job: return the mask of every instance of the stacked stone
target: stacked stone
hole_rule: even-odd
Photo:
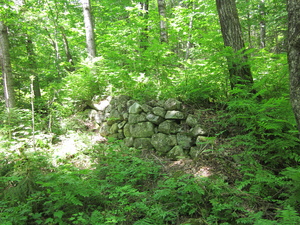
[[[100,134],[105,137],[113,137],[117,139],[122,139],[127,146],[130,147],[145,149],[155,149],[159,154],[168,156],[173,159],[188,157],[197,158],[205,148],[210,147],[207,143],[206,131],[200,125],[198,116],[194,114],[189,114],[184,111],[182,106],[182,102],[172,98],[165,101],[151,101],[145,104],[141,104],[131,99],[127,96],[121,96],[110,98],[93,105],[96,110],[92,111],[90,115],[100,126]]]

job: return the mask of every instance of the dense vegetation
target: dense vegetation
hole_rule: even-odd
[[[0,103],[0,224],[6,225],[39,224],[156,224],[287,224],[300,224],[300,203],[299,134],[289,98],[289,72],[287,58],[287,21],[286,2],[282,0],[258,0],[236,1],[246,49],[238,52],[224,45],[215,2],[198,0],[166,0],[165,18],[158,9],[157,1],[138,1],[120,0],[90,1],[94,20],[97,57],[89,58],[85,48],[85,36],[81,2],[64,0],[14,1],[7,0],[0,4],[0,21],[8,27],[10,61],[14,77],[14,89],[16,96],[16,107],[6,107],[4,97]],[[206,120],[216,141],[214,148],[205,152],[191,164],[210,168],[211,176],[195,176],[182,168],[173,168],[169,160],[154,153],[125,147],[121,141],[111,140],[102,143],[92,140],[97,134],[91,127],[85,110],[93,99],[124,94],[140,101],[156,99],[178,98],[189,107],[208,113]],[[250,92],[244,85],[231,86],[228,58],[238,58],[239,54],[247,55],[254,82]],[[161,21],[167,21],[166,31],[161,28]],[[162,30],[167,32],[167,41],[162,34]]]

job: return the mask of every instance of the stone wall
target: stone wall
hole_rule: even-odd
[[[155,149],[159,154],[167,156],[173,159],[188,157],[197,158],[204,149],[211,147],[209,140],[206,136],[207,134],[205,130],[201,125],[199,115],[192,113],[187,113],[183,106],[182,102],[172,98],[165,101],[150,101],[144,104],[138,102],[131,99],[127,96],[122,95],[117,97],[109,97],[104,100],[92,104],[93,109],[90,113],[90,119],[94,120],[100,127],[99,131],[101,136],[106,137],[112,137],[124,140],[125,145],[136,148],[149,149]]]

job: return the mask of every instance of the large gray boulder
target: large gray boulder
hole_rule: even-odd
[[[133,114],[137,114],[141,112],[142,112],[142,108],[140,104],[136,102],[134,104],[130,106],[128,110],[129,112],[129,113]]]
[[[187,157],[186,156],[182,147],[180,146],[175,146],[167,153],[167,157],[171,158],[169,159],[177,160],[183,158]]]
[[[180,146],[184,149],[186,149],[186,150],[191,148],[192,140],[192,138],[186,134],[182,133],[178,133],[176,137],[177,137],[177,142],[179,146]]]
[[[161,117],[165,117],[166,111],[164,108],[160,107],[154,107],[153,110],[153,114],[157,115]]]
[[[180,120],[184,119],[185,117],[184,113],[180,111],[173,110],[171,111],[167,111],[165,115],[165,119],[169,119]]]
[[[157,125],[164,121],[164,118],[161,117],[157,115],[155,115],[151,113],[150,113],[146,115],[146,119],[151,122],[155,124],[156,125]]]
[[[139,114],[129,114],[128,121],[128,123],[133,124],[142,122],[146,122],[147,121],[146,116],[146,114],[145,113],[141,113]]]
[[[167,110],[180,110],[182,107],[182,103],[179,101],[173,98],[168,99],[165,103],[164,106],[164,108]]]
[[[150,122],[141,122],[143,123],[132,124],[128,125],[130,126],[130,132],[132,137],[141,138],[151,137],[154,133],[154,125]]]
[[[180,127],[176,122],[169,120],[165,120],[165,121],[160,124],[159,124],[158,128],[158,132],[159,132],[166,134],[174,134],[178,132],[179,132],[180,128]]]
[[[176,144],[176,137],[173,135],[168,135],[161,133],[156,133],[158,134],[154,134],[151,139],[151,143],[156,150],[157,151],[162,154],[164,154],[171,150]]]
[[[198,123],[197,117],[191,114],[190,113],[187,117],[186,122],[186,124],[190,126],[191,127],[195,127]]]
[[[148,149],[146,150],[153,148],[152,144],[151,143],[151,138],[135,138],[133,142],[133,144],[134,148],[139,149]]]
[[[196,125],[195,127],[190,130],[191,134],[195,137],[199,135],[206,135],[206,131],[199,125]]]
[[[122,121],[123,118],[121,113],[117,110],[116,109],[112,109],[108,118],[107,117],[107,121],[108,125],[111,125],[116,122],[121,121]]]
[[[110,133],[110,127],[107,122],[106,122],[102,123],[102,124],[99,131],[100,135],[104,137],[108,136]]]
[[[123,126],[123,132],[125,137],[127,138],[128,137],[132,137],[130,130],[130,124],[126,123],[128,124],[125,124],[124,128]]]

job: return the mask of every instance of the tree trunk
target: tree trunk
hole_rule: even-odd
[[[165,0],[157,0],[158,4],[158,10],[160,17],[160,41],[163,42],[167,43],[168,41],[167,23],[166,18],[166,5]]]
[[[7,109],[8,108],[12,108],[16,106],[14,87],[13,80],[13,76],[11,67],[9,49],[9,45],[7,28],[5,25],[1,20],[0,22],[0,60],[2,72],[4,89],[4,95]]]
[[[239,85],[243,85],[247,87],[252,88],[253,80],[252,75],[248,61],[248,57],[242,52],[245,47],[244,42],[242,36],[242,32],[241,27],[238,16],[235,0],[216,0],[216,3],[220,22],[222,35],[224,41],[224,45],[233,48],[234,54],[227,57],[229,73],[230,75],[230,83],[232,89]]]
[[[68,40],[65,34],[64,28],[63,27],[59,27],[61,28],[61,31],[63,39],[65,52],[66,56],[66,60],[68,64],[65,68],[66,68],[66,70],[70,72],[75,71],[75,67],[74,62],[72,55],[70,51],[69,44]]]
[[[35,99],[39,99],[41,96],[41,94],[39,82],[39,78],[36,72],[37,68],[35,55],[34,51],[34,47],[31,39],[27,36],[26,45],[28,58],[29,72],[31,76],[34,76],[34,78],[32,82],[33,86],[34,96]]]
[[[299,0],[288,0],[288,8],[287,6],[288,12],[288,57],[290,76],[290,98],[292,106],[295,116],[299,132],[300,132],[300,7]]]
[[[141,33],[140,47],[145,50],[148,48],[148,29],[149,31],[148,24],[149,7],[149,0],[146,0],[144,3],[140,2],[140,8],[143,13],[140,14],[140,16],[143,16],[146,21],[146,25],[147,24]]]
[[[83,10],[84,19],[86,35],[86,41],[88,56],[90,58],[95,58],[96,56],[96,49],[94,33],[94,29],[92,15],[91,9],[90,0],[82,0]]]
[[[261,0],[260,3],[259,7],[260,9],[260,18],[261,16],[260,21],[260,48],[265,48],[266,46],[266,40],[265,42],[266,36],[266,30],[265,13],[265,4],[264,0]]]

